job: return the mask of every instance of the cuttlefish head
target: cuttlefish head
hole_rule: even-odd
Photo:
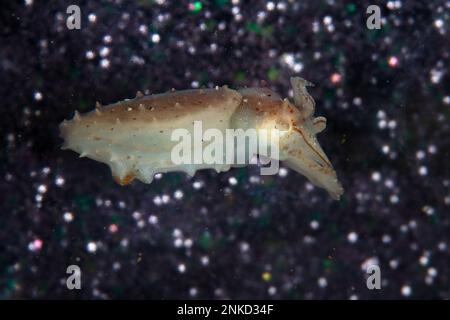
[[[288,167],[304,175],[316,186],[326,189],[333,199],[338,200],[343,193],[343,189],[337,178],[336,173],[330,161],[317,140],[316,135],[321,132],[326,128],[326,118],[322,117],[314,117],[315,102],[306,90],[306,86],[313,86],[310,82],[298,77],[290,78],[293,89],[295,106],[292,111],[290,103],[286,102],[289,112],[282,112],[283,123],[287,120],[289,127],[287,133],[280,138],[280,159],[284,160]]]
[[[299,77],[292,77],[291,82],[294,94],[294,105],[287,99],[282,100],[280,96],[268,88],[249,88],[238,90],[242,96],[241,105],[231,119],[231,125],[235,128],[251,128],[264,129],[275,133],[279,153],[276,157],[272,151],[266,157],[286,162],[289,168],[306,176],[314,185],[326,189],[332,198],[338,200],[343,193],[343,189],[339,182],[335,171],[330,161],[322,149],[315,136],[326,128],[326,121],[325,117],[314,117],[315,102],[306,89],[311,83]],[[257,153],[261,156],[261,150]]]

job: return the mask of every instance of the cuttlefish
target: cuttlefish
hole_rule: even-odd
[[[136,178],[145,183],[152,183],[154,174],[173,171],[183,171],[192,176],[199,169],[214,169],[219,172],[241,165],[224,161],[216,163],[177,163],[173,161],[173,149],[177,143],[173,138],[173,131],[182,128],[188,132],[193,132],[195,123],[201,121],[204,130],[213,129],[220,133],[232,129],[276,129],[283,133],[278,135],[279,151],[274,160],[281,160],[291,169],[307,177],[311,183],[326,190],[332,198],[338,200],[343,193],[343,189],[340,184],[333,166],[316,139],[316,135],[325,129],[327,120],[323,117],[314,117],[315,102],[306,89],[311,83],[299,77],[292,77],[290,81],[293,89],[294,99],[293,103],[287,99],[282,99],[278,94],[267,88],[246,88],[234,90],[225,86],[218,88],[174,91],[146,96],[139,91],[134,98],[103,106],[97,102],[95,109],[82,115],[76,111],[74,117],[68,121],[64,120],[60,125],[61,136],[65,140],[62,148],[75,150],[82,157],[87,157],[106,164],[110,167],[114,178],[120,185],[126,185]],[[224,154],[234,152],[229,148],[224,148]],[[202,146],[208,142],[203,140]]]

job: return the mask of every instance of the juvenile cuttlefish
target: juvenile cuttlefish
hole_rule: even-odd
[[[290,168],[306,176],[314,185],[326,189],[332,198],[338,200],[343,193],[343,189],[337,178],[334,168],[316,139],[316,134],[324,130],[326,126],[326,119],[322,117],[314,117],[315,102],[306,89],[311,83],[299,77],[294,77],[290,79],[294,95],[294,103],[281,98],[278,94],[267,88],[248,88],[233,90],[225,86],[213,89],[202,89],[175,91],[145,96],[139,91],[135,98],[103,106],[98,103],[93,111],[80,115],[76,110],[73,119],[61,123],[60,127],[61,135],[65,141],[62,148],[75,150],[82,157],[87,157],[109,165],[115,179],[119,184],[126,185],[136,178],[146,183],[152,183],[154,174],[172,171],[183,171],[193,176],[197,170],[211,168],[219,172],[228,170],[236,165],[227,163],[221,164],[175,164],[171,159],[171,152],[176,143],[171,138],[171,133],[178,128],[185,128],[192,133],[195,121],[202,121],[204,129],[214,128],[224,132],[228,129],[271,128],[283,129],[284,134],[279,136],[279,155],[277,160],[281,160]]]

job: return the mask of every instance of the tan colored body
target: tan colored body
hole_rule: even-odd
[[[170,158],[175,142],[171,140],[172,130],[183,127],[192,133],[194,121],[202,121],[203,129],[214,128],[223,132],[227,129],[242,129],[268,127],[284,130],[288,133],[280,140],[281,153],[278,160],[285,160],[290,167],[306,176],[315,184],[326,189],[336,199],[343,193],[330,162],[318,144],[315,134],[325,128],[325,117],[313,118],[314,102],[307,93],[301,78],[292,78],[296,105],[291,104],[287,99],[283,100],[274,92],[266,88],[253,88],[238,90],[233,90],[226,88],[173,91],[162,94],[146,96],[138,93],[136,98],[119,102],[104,107],[97,105],[95,110],[81,116],[77,112],[72,120],[63,122],[60,127],[62,136],[65,141],[63,148],[69,148],[85,156],[109,165],[116,180],[121,184],[128,184],[135,178],[150,184],[154,174],[159,172],[182,171],[192,175],[199,169],[213,168],[219,172],[228,170],[232,165],[228,164],[187,164],[175,165]]]

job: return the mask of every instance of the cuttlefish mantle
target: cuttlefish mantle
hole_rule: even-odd
[[[87,157],[106,164],[110,167],[115,180],[122,185],[128,184],[135,178],[145,183],[152,183],[154,174],[173,171],[183,171],[192,176],[199,169],[214,169],[218,172],[229,170],[234,164],[175,164],[170,157],[175,143],[170,137],[173,130],[183,128],[192,133],[195,121],[201,121],[204,129],[213,128],[223,132],[229,129],[237,129],[284,128],[284,133],[279,139],[280,150],[278,159],[295,171],[304,175],[316,186],[326,189],[333,199],[338,199],[344,193],[332,164],[320,146],[315,135],[326,128],[326,119],[322,117],[314,117],[315,103],[305,88],[312,84],[300,77],[292,77],[291,82],[294,95],[294,103],[284,99],[268,88],[248,88],[233,90],[225,86],[220,88],[173,91],[165,93],[145,96],[139,91],[135,98],[103,106],[98,103],[93,111],[83,114],[76,112],[73,119],[60,123],[61,136],[64,140],[63,149],[70,149],[80,154],[80,157]]]

